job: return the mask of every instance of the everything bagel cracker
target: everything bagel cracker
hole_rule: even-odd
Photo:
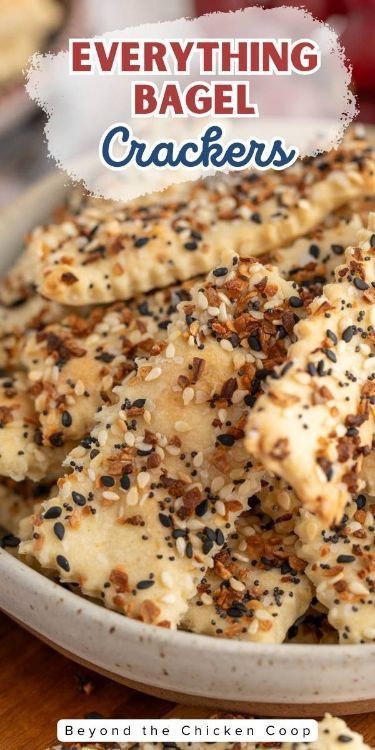
[[[198,587],[198,595],[192,600],[182,625],[191,631],[214,636],[257,642],[282,643],[291,627],[307,610],[312,598],[312,589],[304,573],[304,562],[297,557],[295,549],[297,538],[293,533],[283,536],[276,532],[269,517],[250,511],[239,518],[236,524],[236,531],[230,536],[226,547],[214,557],[214,569],[205,575]]]
[[[340,643],[354,643],[375,642],[375,509],[374,500],[361,494],[347,505],[341,523],[329,530],[314,516],[305,510],[301,510],[301,518],[296,525],[296,533],[301,540],[297,547],[299,556],[308,563],[305,572],[316,588],[316,597],[328,609],[328,621],[339,632]]]
[[[149,295],[131,303],[118,303],[109,307],[95,307],[83,316],[72,312],[60,322],[45,326],[27,337],[22,354],[22,361],[28,372],[30,388],[40,420],[43,443],[47,445],[80,439],[94,427],[96,410],[103,404],[116,400],[113,391],[135,367],[135,358],[158,351],[176,305],[182,299],[189,299],[187,285]]]
[[[309,510],[317,513],[328,522],[339,521],[350,494],[361,488],[359,476],[364,456],[369,452],[372,444],[375,364],[373,327],[375,320],[375,215],[371,214],[368,230],[360,230],[358,247],[349,247],[345,253],[345,263],[337,268],[335,274],[336,282],[325,286],[322,297],[315,298],[308,309],[309,316],[295,327],[297,340],[289,349],[287,363],[267,381],[266,391],[258,400],[249,417],[246,442],[249,452],[264,464],[266,469],[282,477],[293,486],[301,502]]]
[[[46,478],[58,476],[66,453],[59,445],[47,447],[41,446],[41,436],[38,417],[34,409],[33,401],[28,392],[28,384],[26,375],[22,371],[0,378],[0,475],[11,478],[17,482],[29,478],[35,481]]]
[[[57,569],[64,580],[77,580],[83,591],[132,616],[160,623],[177,624],[213,556],[222,546],[236,518],[258,488],[262,472],[252,466],[242,443],[247,408],[256,396],[265,372],[285,357],[300,301],[293,284],[282,279],[274,268],[264,266],[251,260],[239,262],[235,255],[229,266],[215,268],[205,282],[199,282],[191,291],[192,301],[181,302],[169,328],[167,340],[159,353],[136,362],[137,369],[116,390],[119,403],[99,409],[97,426],[67,458],[66,463],[74,471],[59,481],[59,495],[49,505],[60,509],[63,528],[56,537],[53,521],[43,515],[37,520],[37,538],[22,546],[22,550],[35,555],[42,566]]]
[[[94,200],[84,201],[80,209],[62,222],[35,229],[31,235],[26,252],[28,266],[32,267],[36,284],[41,294],[62,304],[81,305],[129,299],[136,294],[206,273],[219,262],[222,254],[228,247],[243,256],[256,255],[289,243],[314,228],[329,214],[348,202],[375,192],[375,170],[370,147],[354,129],[340,147],[329,154],[295,163],[287,172],[239,172],[173,187],[161,194],[124,204]]]

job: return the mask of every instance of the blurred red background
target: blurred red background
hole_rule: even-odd
[[[358,96],[359,108],[359,118],[362,122],[375,123],[375,0],[304,0],[292,2],[285,0],[264,0],[260,2],[253,0],[195,0],[195,9],[197,15],[218,11],[236,10],[252,6],[261,6],[267,8],[286,6],[306,7],[315,17],[328,22],[338,33],[346,51],[347,56],[353,66],[353,80],[354,88]]]

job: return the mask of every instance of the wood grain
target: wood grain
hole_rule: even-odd
[[[167,701],[140,693],[82,668],[43,644],[4,615],[0,615],[0,750],[46,750],[56,744],[56,722],[62,718],[83,718],[95,712],[106,718],[160,718],[165,716],[201,718],[207,717],[213,712],[208,709],[175,705]],[[375,713],[346,718],[350,726],[364,735],[368,744],[375,747]]]

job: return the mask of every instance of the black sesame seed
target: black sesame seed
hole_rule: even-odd
[[[362,291],[366,290],[370,287],[369,286],[364,280],[359,277],[355,277],[353,281],[354,286],[358,289]]]
[[[53,529],[54,532],[56,536],[61,542],[64,537],[65,533],[65,528],[63,524],[59,522],[58,522],[54,524]]]
[[[49,508],[48,508],[46,512],[43,514],[43,518],[46,519],[53,519],[58,518],[61,514],[63,509],[58,506],[53,506]]]
[[[233,618],[240,618],[242,617],[244,613],[242,609],[238,607],[234,606],[232,607],[230,607],[227,611],[227,615]]]
[[[221,530],[222,529],[217,529],[216,532],[216,538],[215,540],[217,545],[222,547],[225,541],[223,533]]]
[[[311,246],[310,244],[309,252],[314,258],[318,258],[320,253],[320,249],[318,245],[314,244],[312,244]]]
[[[326,334],[327,332],[327,336],[335,345],[339,342],[335,333],[329,329],[327,329]]]
[[[189,251],[195,251],[198,247],[198,243],[195,241],[189,241],[184,244],[184,248]]]
[[[146,399],[138,398],[140,399],[136,399],[133,403],[132,406],[138,408],[143,408],[146,402]]]
[[[123,490],[129,490],[130,486],[130,480],[128,475],[126,474],[125,474],[121,477],[120,484],[120,485]]]
[[[61,447],[63,444],[63,439],[62,434],[61,432],[57,432],[52,434],[49,438],[49,440],[50,444],[54,447]]]
[[[328,359],[334,363],[338,362],[337,361],[337,358],[334,352],[330,349],[325,349],[324,351]]]
[[[366,499],[365,495],[361,494],[359,494],[355,501],[358,509],[361,509],[365,507],[366,503]]]
[[[70,427],[72,423],[72,419],[71,414],[67,411],[63,411],[61,418],[61,422],[64,427]]]
[[[356,332],[356,328],[354,325],[350,325],[352,326],[348,326],[343,332],[342,335],[342,339],[347,343],[349,343]]]
[[[289,299],[289,303],[293,308],[297,308],[303,306],[303,302],[299,297],[295,296],[291,296]]]
[[[225,276],[228,272],[228,268],[226,267],[218,267],[213,270],[213,275],[216,277],[220,277]]]
[[[85,496],[80,493],[76,492],[77,491],[72,491],[72,498],[75,504],[79,506],[83,506],[86,504],[86,500]]]
[[[172,532],[172,538],[176,539],[180,538],[184,538],[186,535],[186,534],[185,530],[181,529],[174,529]]]
[[[208,501],[209,500],[205,499],[197,506],[195,510],[195,514],[199,517],[203,516],[207,513],[208,509]]]
[[[100,478],[100,480],[101,484],[106,487],[112,487],[115,483],[115,481],[112,476],[105,475]]]
[[[253,212],[251,216],[251,221],[255,222],[253,223],[261,224],[262,222],[262,218],[259,212]]]
[[[134,242],[134,247],[139,248],[143,247],[144,246],[149,242],[150,238],[148,237],[138,237]]]
[[[219,442],[223,445],[229,447],[233,445],[235,441],[235,437],[229,434],[222,434],[217,437],[218,442]]]
[[[160,522],[165,528],[169,528],[171,525],[171,518],[168,516],[162,513],[159,513],[159,518]]]
[[[253,335],[249,335],[248,340],[249,345],[252,350],[259,352],[262,350],[261,344],[259,339],[257,335],[251,334]]]
[[[64,571],[69,572],[70,570],[70,566],[68,560],[62,555],[57,555],[56,560],[57,563]]]
[[[208,539],[206,539],[203,544],[203,553],[205,554],[209,554],[213,547],[214,542],[212,540]]]
[[[136,587],[140,590],[144,590],[149,588],[153,586],[155,582],[154,580],[143,580],[138,582]]]
[[[244,401],[247,406],[251,407],[255,404],[256,398],[252,394],[248,394],[244,397]]]
[[[370,239],[370,245],[371,247],[375,247],[375,234],[372,234],[371,238]]]
[[[355,561],[355,556],[353,555],[346,554],[342,554],[337,557],[337,563],[350,563]]]

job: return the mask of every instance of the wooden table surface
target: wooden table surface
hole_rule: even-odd
[[[83,718],[90,714],[99,714],[104,718],[160,718],[166,716],[204,718],[213,713],[209,710],[175,705],[166,701],[142,694],[84,669],[49,648],[14,623],[4,615],[0,614],[0,750],[46,750],[56,744],[56,724],[59,718]],[[368,744],[375,748],[375,713],[349,717],[347,721],[350,726],[363,734]]]

